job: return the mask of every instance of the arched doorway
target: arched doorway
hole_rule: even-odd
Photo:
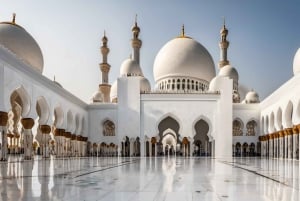
[[[249,149],[249,156],[255,156],[256,155],[255,150],[255,144],[253,143],[251,143]]]
[[[248,156],[249,155],[248,148],[248,144],[246,143],[244,143],[242,149],[242,155],[244,156]]]
[[[209,125],[208,124],[205,120],[201,119],[198,121],[197,121],[194,127],[196,132],[196,134],[194,137],[194,143],[195,147],[194,154],[196,156],[211,156],[211,142],[209,142],[208,133],[209,129]]]
[[[177,148],[181,146],[181,142],[178,140],[180,135],[179,133],[179,129],[180,127],[178,121],[177,121],[173,118],[169,116],[168,116],[159,122],[158,126],[159,133],[158,134],[159,138],[158,142],[152,143],[152,139],[151,141],[152,149],[152,153],[154,152],[153,156],[155,155],[155,151],[157,151],[156,155],[160,156],[163,155],[174,155],[177,151],[177,154],[179,150]]]
[[[241,156],[241,145],[238,141],[238,143],[236,143],[235,150],[235,156]]]

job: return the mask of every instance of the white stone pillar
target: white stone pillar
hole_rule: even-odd
[[[51,131],[51,127],[48,125],[40,125],[40,129],[42,133],[42,138],[43,150],[44,148],[43,152],[43,156],[44,158],[48,158],[49,156],[49,141],[50,137],[49,135]]]
[[[130,140],[130,157],[133,156],[134,156],[134,140]]]
[[[158,150],[157,149],[157,143],[155,143],[155,155],[154,155],[156,158]]]
[[[298,134],[295,132],[294,131],[292,136],[293,138],[293,158],[296,159],[297,153],[297,140]]]
[[[292,147],[293,144],[292,139],[292,135],[289,134],[288,137],[288,158],[291,159],[293,158],[293,145]]]
[[[150,140],[149,145],[149,156],[152,157],[152,144]]]
[[[284,158],[284,137],[282,133],[281,131],[279,135],[281,136],[279,136],[280,146],[280,151],[279,156],[280,158]]]
[[[8,113],[0,111],[0,143],[1,143],[0,150],[0,160],[2,161],[6,161],[7,159],[7,129],[6,127],[8,119]]]
[[[31,160],[32,158],[32,147],[33,139],[32,130],[31,130],[34,125],[34,120],[31,118],[24,118],[20,120],[23,126],[24,130],[24,159],[27,160]]]
[[[285,134],[284,139],[284,143],[285,145],[284,150],[285,148],[284,153],[284,158],[288,158],[288,136],[289,135]]]

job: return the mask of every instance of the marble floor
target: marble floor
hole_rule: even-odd
[[[46,159],[36,158],[32,161],[23,161],[16,157],[10,157],[9,162],[0,162],[0,200],[10,200],[14,201],[23,200],[33,201],[38,200],[44,201],[48,200],[77,201],[126,201],[178,201],[190,201],[194,200],[207,201],[259,201],[263,200],[278,201],[300,201],[299,184],[299,161],[277,159],[243,158],[226,159],[165,157],[161,158],[96,158]]]

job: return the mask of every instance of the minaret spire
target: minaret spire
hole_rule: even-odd
[[[220,57],[219,68],[223,68],[222,67],[229,64],[229,62],[227,58],[227,50],[229,46],[229,41],[227,41],[228,30],[227,30],[225,22],[225,17],[223,17],[223,26],[220,31],[221,39],[220,44],[219,42],[220,52]]]
[[[13,13],[12,24],[15,24],[16,18],[16,13]]]
[[[99,90],[102,92],[103,96],[103,102],[110,102],[110,90],[111,86],[109,83],[109,76],[110,66],[107,62],[107,57],[110,51],[107,45],[108,41],[108,38],[106,37],[106,33],[104,29],[104,33],[102,39],[102,45],[100,49],[101,50],[102,58],[102,63],[100,63],[100,69],[102,73],[102,82],[99,86]]]
[[[140,61],[140,49],[142,45],[142,41],[139,38],[140,28],[138,27],[137,20],[137,14],[135,17],[135,22],[133,27],[132,28],[133,37],[131,41],[131,43],[133,50],[133,60],[135,60],[139,65]]]

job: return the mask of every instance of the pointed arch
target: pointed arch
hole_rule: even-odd
[[[105,119],[107,120],[104,120],[102,124],[103,126],[103,132],[102,130],[103,136],[115,136],[115,126],[114,122],[109,119]]]
[[[195,119],[192,125],[193,125],[194,133],[193,137],[194,136],[197,134],[196,131],[195,127],[196,123],[200,121],[201,120],[205,121],[208,125],[207,137],[208,136],[210,140],[211,141],[213,137],[212,136],[211,134],[212,130],[212,125],[210,119],[203,115],[200,115],[199,117]]]
[[[292,123],[293,109],[293,104],[290,100],[286,106],[284,114],[284,127],[286,128],[290,128],[294,125]]]
[[[73,115],[73,114],[71,110],[70,109],[67,113],[67,130],[68,132],[72,132],[73,130],[74,123],[73,120],[74,122]]]
[[[25,117],[29,114],[31,107],[31,102],[30,97],[28,93],[25,88],[21,85],[21,86],[17,88],[11,93],[10,98],[10,102],[12,106],[15,102],[16,103],[22,108],[21,112],[21,116],[24,117]]]
[[[53,125],[57,128],[63,128],[64,120],[64,113],[61,107],[62,106],[58,106],[54,108],[54,121]]]
[[[276,125],[275,123],[277,130],[282,130],[283,129],[282,120],[282,110],[280,106],[277,111],[275,119],[276,119]]]
[[[275,131],[275,121],[274,112],[272,111],[270,115],[269,129],[270,133],[271,133]]]
[[[39,119],[38,121],[40,125],[42,125],[47,124],[47,123],[49,119],[50,113],[49,106],[46,100],[43,96],[41,96],[37,98],[36,107],[36,111],[38,115]]]
[[[233,136],[243,136],[244,123],[243,122],[240,118],[236,117],[238,118],[236,118],[233,120],[232,133]]]
[[[168,117],[172,118],[173,119],[178,123],[179,127],[178,131],[176,132],[181,133],[181,124],[182,126],[180,119],[175,115],[171,113],[167,113],[163,115],[162,115],[156,123],[156,132],[157,130],[156,134],[157,133],[161,132],[159,130],[159,125],[162,121]]]

